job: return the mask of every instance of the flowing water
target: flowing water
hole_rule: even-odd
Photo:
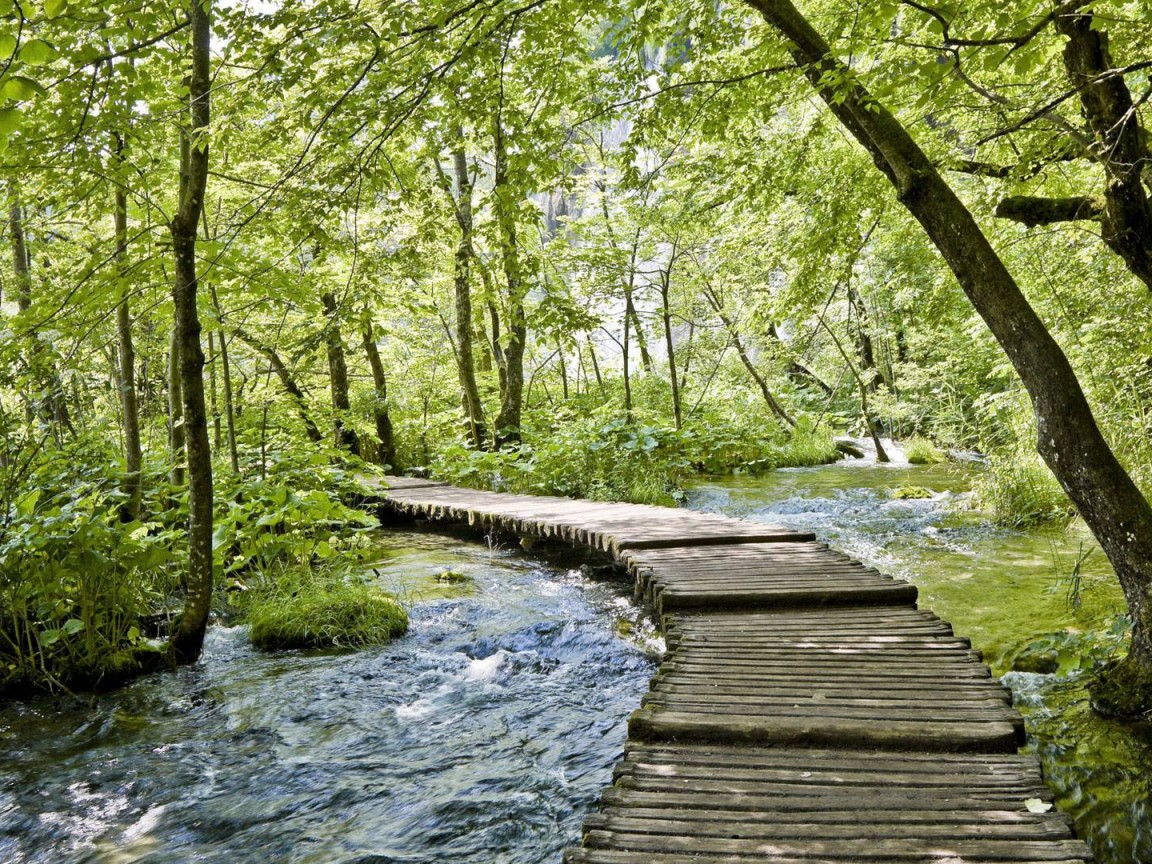
[[[1027,721],[1030,748],[1038,752],[1060,807],[1074,817],[1078,833],[1089,841],[1100,864],[1152,864],[1152,728],[1106,722],[1092,715],[1085,690],[1091,658],[1106,656],[1120,642],[1124,604],[1106,561],[1083,528],[1023,532],[994,527],[974,506],[970,488],[979,466],[913,466],[852,460],[828,466],[780,470],[764,476],[740,476],[700,483],[688,492],[688,507],[813,531],[834,547],[918,586],[921,606],[952,622],[958,634],[968,635],[1008,686]],[[931,496],[915,500],[894,497],[901,490]],[[1011,671],[1014,666],[1042,671]]]
[[[125,689],[82,704],[46,699],[0,708],[0,862],[31,862],[184,862],[334,864],[405,862],[555,862],[606,784],[626,738],[626,718],[646,690],[659,644],[625,596],[625,584],[593,581],[576,572],[539,564],[517,553],[435,535],[392,533],[380,545],[379,579],[411,602],[411,633],[390,645],[354,652],[256,652],[241,628],[212,627],[202,662],[178,673],[139,680]],[[435,576],[450,568],[465,581],[445,586]]]

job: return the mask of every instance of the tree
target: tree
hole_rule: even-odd
[[[211,606],[213,579],[213,503],[212,468],[203,379],[204,356],[200,340],[201,330],[197,304],[198,284],[196,254],[197,234],[205,198],[209,164],[210,85],[211,0],[192,0],[188,10],[191,38],[191,73],[188,80],[188,125],[180,131],[181,158],[178,206],[169,227],[175,259],[173,290],[175,321],[173,344],[178,348],[179,369],[188,470],[188,542],[187,591],[183,612],[170,637],[169,650],[176,663],[195,662],[201,651]]]
[[[1036,414],[1038,450],[1080,512],[1116,570],[1134,623],[1127,657],[1113,665],[1094,692],[1096,704],[1107,713],[1134,715],[1152,708],[1152,509],[1104,439],[1069,361],[1031,306],[972,216],[904,126],[872,95],[789,0],[747,0],[788,42],[789,53],[840,122],[866,150],[895,189],[897,197],[922,226],[956,276],[958,282],[1007,355],[1028,392]]]

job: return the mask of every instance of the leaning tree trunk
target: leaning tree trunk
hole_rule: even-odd
[[[682,429],[682,417],[680,383],[677,374],[675,351],[671,316],[670,297],[672,263],[670,262],[668,268],[661,272],[660,285],[660,291],[662,303],[662,317],[670,378],[672,402],[675,426],[677,430]],[[675,259],[675,246],[673,252],[673,262]]]
[[[117,310],[117,330],[119,346],[119,380],[120,398],[123,418],[126,471],[121,485],[126,498],[122,513],[129,521],[137,519],[140,513],[142,500],[142,451],[140,433],[138,397],[135,378],[135,357],[127,280],[128,222],[127,192],[118,186],[114,198],[115,254],[120,285],[120,295]],[[116,134],[114,142],[117,159],[122,158],[123,140]]]
[[[188,474],[189,540],[187,591],[183,613],[173,629],[168,648],[177,663],[194,661],[201,652],[211,604],[213,580],[212,530],[213,526],[212,467],[203,382],[204,357],[200,341],[201,329],[197,306],[198,280],[196,265],[196,240],[206,190],[209,156],[206,134],[210,118],[210,0],[193,0],[188,4],[192,39],[192,73],[188,80],[191,128],[181,130],[181,169],[177,212],[170,225],[175,257],[174,303],[175,309],[175,339],[179,347],[180,368]]]
[[[1152,710],[1152,508],[1116,457],[1102,433],[1068,359],[1031,306],[973,217],[906,129],[833,54],[829,46],[789,0],[745,0],[788,40],[791,54],[837,118],[864,147],[895,188],[899,200],[919,222],[943,256],[964,291],[1005,352],[1029,394],[1036,416],[1038,450],[1092,531],[1115,570],[1125,596],[1133,625],[1127,658],[1112,665],[1093,689],[1093,704],[1105,714],[1136,715]]]
[[[345,425],[345,420],[350,412],[349,383],[346,359],[339,322],[337,305],[334,295],[326,291],[321,298],[327,322],[325,336],[328,363],[329,367],[332,405],[335,413],[334,426],[336,445],[355,455],[360,456],[360,445],[358,436],[355,431]]]
[[[227,337],[224,327],[224,317],[214,283],[209,284],[210,296],[217,319],[222,382],[226,432],[230,464],[233,473],[239,475],[239,464],[235,417],[235,405]]]
[[[284,390],[291,399],[304,426],[307,437],[313,443],[320,443],[324,437],[308,412],[306,395],[276,350],[270,346],[265,344],[242,328],[234,326],[233,331],[237,337],[266,358],[277,376]]]
[[[363,346],[370,366],[374,387],[373,413],[377,435],[379,463],[391,467],[394,471],[398,470],[393,426],[391,421],[388,402],[387,380],[373,330],[370,316],[366,309],[363,314],[361,333]]]

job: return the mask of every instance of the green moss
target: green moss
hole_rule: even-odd
[[[911,464],[934,464],[946,461],[946,456],[930,441],[922,437],[915,437],[905,443],[904,450],[907,460]]]
[[[402,605],[393,597],[366,583],[350,580],[339,574],[308,575],[294,584],[273,585],[258,591],[245,599],[245,616],[250,628],[250,638],[254,646],[267,650],[336,647],[356,647],[385,643],[406,632],[409,617]]]
[[[919,486],[901,486],[892,490],[890,494],[892,498],[901,500],[916,499],[927,499],[932,498],[935,493],[931,490],[927,488]]]
[[[441,583],[448,584],[458,584],[467,583],[472,581],[472,577],[464,573],[448,568],[436,573],[436,580]]]

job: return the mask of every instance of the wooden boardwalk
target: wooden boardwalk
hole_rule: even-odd
[[[685,510],[473,491],[422,480],[389,478],[381,506],[421,519],[464,522],[529,536],[565,539],[609,553],[633,575],[637,596],[649,600],[659,615],[669,649],[642,704],[629,720],[629,739],[613,784],[603,792],[600,812],[585,819],[582,845],[566,852],[568,864],[814,864],[818,862],[931,862],[941,864],[1092,861],[1087,845],[1073,837],[1068,818],[1053,809],[1035,757],[1017,755],[1023,739],[1023,720],[970,643],[930,612],[916,608],[916,587],[885,576],[815,541],[813,535]]]

